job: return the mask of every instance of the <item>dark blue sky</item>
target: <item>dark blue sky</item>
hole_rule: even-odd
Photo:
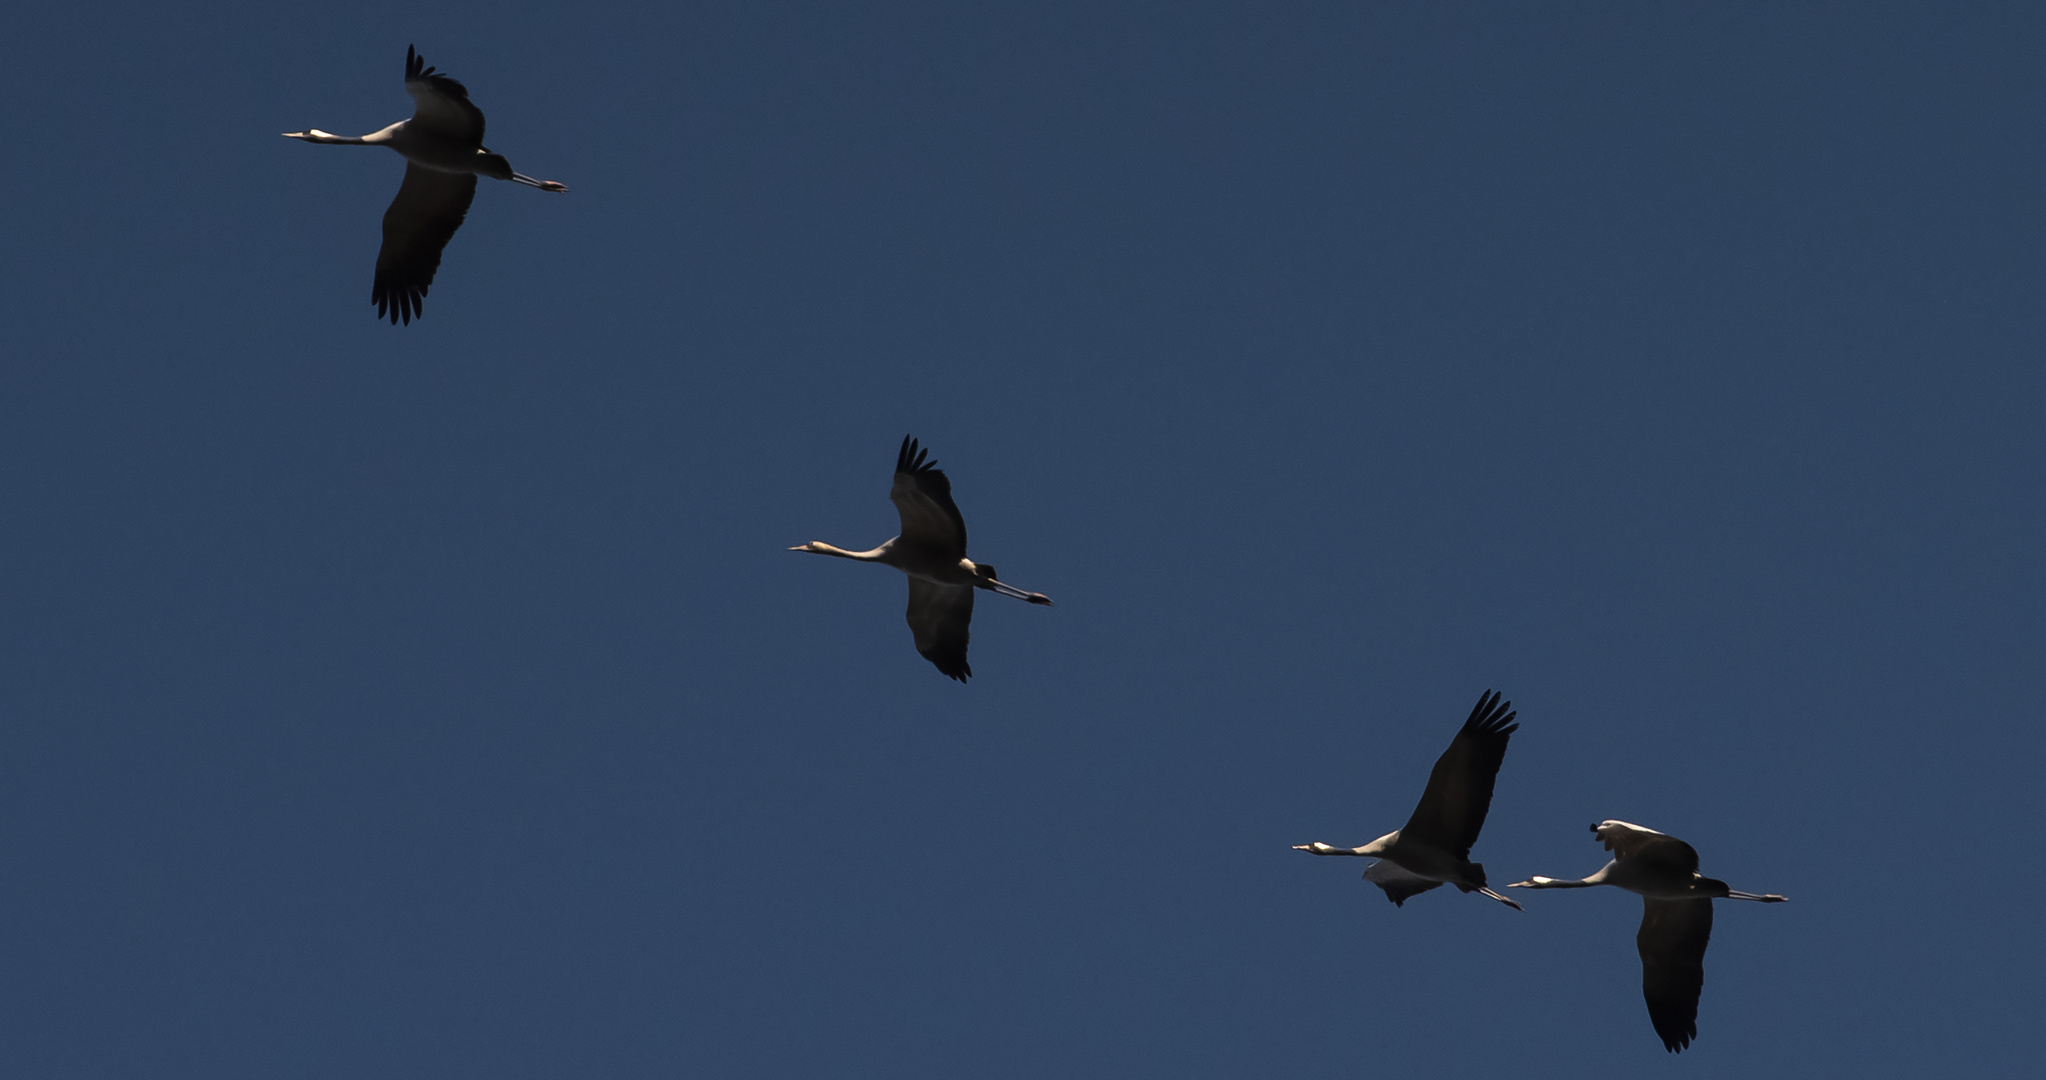
[[[1368,1074],[2012,1075],[2039,1011],[2039,696],[2046,522],[2044,15],[2034,5],[1393,6],[1389,5],[365,5],[49,6],[14,13],[0,55],[9,211],[0,222],[0,1061],[16,1076],[1348,1077]],[[1435,756],[1487,686],[1521,711],[1478,856],[1497,882],[1597,868],[1588,822],[1622,817],[1690,839],[1711,874],[1794,902],[1721,907],[1694,1048],[1667,1059],[1640,1004],[1635,898],[1611,890],[1530,896],[1526,914],[1439,891],[1395,909],[1346,862],[1288,851],[1309,839],[1356,845],[1404,822]],[[283,130],[370,131],[411,114],[400,80],[405,45],[467,83],[516,168],[571,185],[563,198],[486,180],[416,323],[379,324],[367,302],[380,216],[403,172],[393,153],[286,142]],[[887,474],[906,431],[950,471],[979,556],[1058,608],[982,599],[969,687],[947,682],[911,650],[899,574],[786,552],[812,538],[865,548],[894,533]]]

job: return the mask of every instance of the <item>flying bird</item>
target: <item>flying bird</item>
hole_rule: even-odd
[[[953,498],[949,478],[930,461],[915,439],[906,436],[900,448],[889,496],[900,514],[900,535],[869,551],[848,551],[820,541],[794,546],[791,550],[878,563],[896,568],[908,576],[909,601],[906,616],[918,651],[944,675],[964,683],[972,674],[966,656],[976,588],[1046,606],[1053,602],[1041,593],[1026,592],[998,581],[994,567],[966,559],[966,527]]]
[[[1606,820],[1590,827],[1614,858],[1598,871],[1582,879],[1562,880],[1539,876],[1507,887],[1545,889],[1615,886],[1643,896],[1644,914],[1636,938],[1643,969],[1643,993],[1652,1024],[1668,1052],[1681,1052],[1696,1036],[1696,1017],[1703,981],[1703,961],[1713,923],[1713,897],[1771,903],[1786,902],[1786,896],[1733,891],[1725,882],[1698,874],[1699,856],[1689,843],[1644,827],[1617,820]]]
[[[1357,848],[1338,848],[1319,842],[1294,847],[1318,855],[1362,856],[1377,859],[1362,876],[1380,887],[1396,906],[1403,906],[1405,899],[1448,883],[1465,893],[1478,892],[1520,911],[1519,903],[1488,888],[1484,867],[1467,859],[1488,814],[1496,777],[1512,734],[1517,728],[1510,702],[1501,702],[1499,692],[1482,695],[1452,743],[1435,764],[1419,804],[1404,827]]]
[[[485,120],[462,83],[431,68],[408,46],[404,85],[417,104],[413,117],[361,137],[338,136],[316,129],[284,135],[318,144],[387,146],[408,160],[405,179],[383,219],[383,241],[377,260],[371,297],[380,318],[387,316],[394,325],[419,315],[446,245],[460,227],[474,197],[478,175],[516,182],[554,193],[568,190],[558,182],[539,180],[514,171],[506,159],[482,146]]]

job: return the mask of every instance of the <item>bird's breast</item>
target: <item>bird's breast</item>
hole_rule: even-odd
[[[460,174],[477,173],[486,171],[479,145],[461,140],[453,140],[424,129],[402,124],[392,130],[386,143],[413,164],[437,171]]]
[[[1606,872],[1605,882],[1649,899],[1664,900],[1699,899],[1710,895],[1698,890],[1698,876],[1683,870],[1647,861],[1620,860]]]
[[[906,573],[942,585],[973,585],[979,580],[971,562],[951,553],[897,543],[895,564]]]

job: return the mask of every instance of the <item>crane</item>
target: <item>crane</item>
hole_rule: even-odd
[[[1488,887],[1483,865],[1467,860],[1487,815],[1495,783],[1511,735],[1517,728],[1510,702],[1501,702],[1499,693],[1489,691],[1481,697],[1449,747],[1436,762],[1418,805],[1403,828],[1356,848],[1339,848],[1319,842],[1294,847],[1318,855],[1364,856],[1378,860],[1365,869],[1363,877],[1380,887],[1397,907],[1408,898],[1447,883],[1466,893],[1478,892],[1520,911],[1522,905]]]
[[[900,447],[889,496],[900,517],[900,535],[869,551],[849,551],[817,540],[789,550],[883,564],[901,570],[908,578],[909,598],[906,616],[918,652],[945,675],[963,683],[972,675],[966,656],[976,588],[1046,606],[1053,604],[1044,594],[1024,591],[1000,582],[993,566],[966,559],[966,527],[951,494],[950,481],[912,437],[906,435]]]
[[[380,318],[387,316],[394,325],[419,315],[446,245],[460,227],[473,200],[479,175],[515,182],[550,192],[566,192],[559,182],[539,180],[514,171],[504,157],[482,146],[485,120],[462,83],[431,68],[408,46],[404,85],[417,104],[413,117],[360,137],[339,136],[315,129],[283,135],[316,144],[384,146],[399,152],[409,162],[401,188],[382,219],[383,238],[373,278],[372,299]]]
[[[1625,821],[1607,820],[1591,826],[1592,832],[1614,856],[1602,869],[1583,879],[1565,880],[1536,876],[1508,887],[1538,889],[1562,889],[1612,885],[1643,896],[1644,913],[1636,938],[1643,969],[1643,993],[1651,1021],[1667,1052],[1681,1052],[1696,1036],[1696,1015],[1703,982],[1703,960],[1713,924],[1713,897],[1778,904],[1788,897],[1732,890],[1725,882],[1698,874],[1699,856],[1691,845],[1674,837]]]

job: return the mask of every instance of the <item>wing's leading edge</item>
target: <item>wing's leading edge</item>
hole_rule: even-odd
[[[450,140],[481,146],[484,137],[485,123],[482,111],[470,101],[466,88],[462,83],[427,66],[412,47],[408,45],[405,83],[407,91],[415,100],[415,113],[407,125],[427,129]]]
[[[1496,780],[1511,734],[1518,729],[1510,702],[1503,702],[1498,692],[1482,694],[1463,727],[1433,767],[1428,784],[1411,818],[1401,832],[1403,839],[1419,840],[1453,853],[1465,860],[1479,835],[1488,812]]]
[[[966,530],[962,516],[953,500],[948,476],[928,460],[928,450],[920,449],[915,438],[906,436],[901,446],[889,496],[898,510],[901,526],[901,539],[906,542],[964,556],[966,548]]]

